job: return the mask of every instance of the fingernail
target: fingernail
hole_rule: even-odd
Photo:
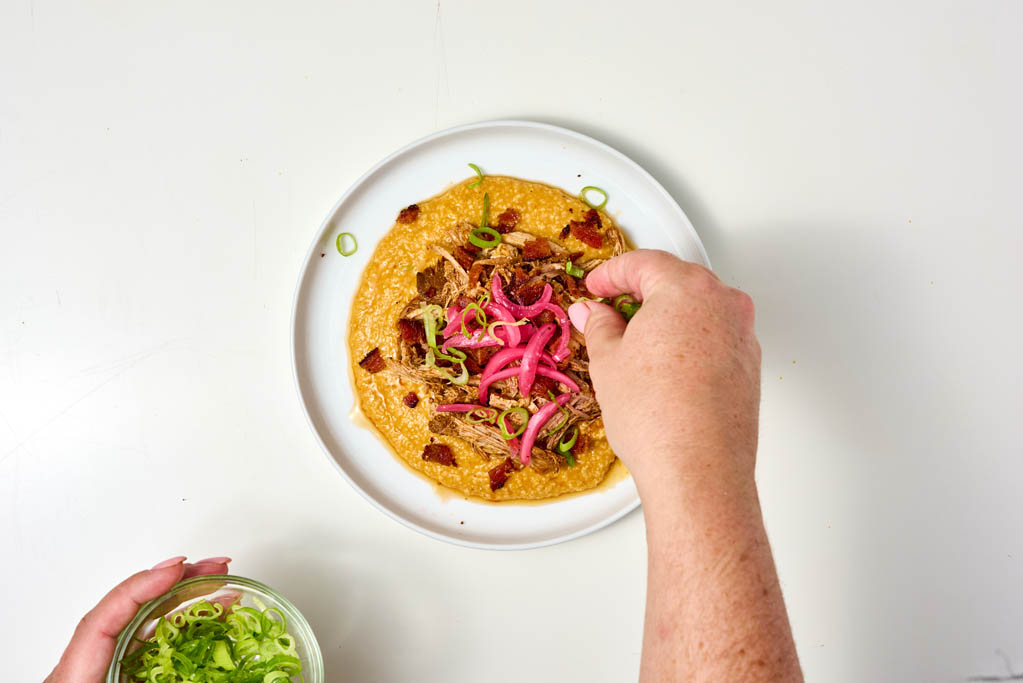
[[[176,556],[163,561],[151,568],[155,570],[161,569],[173,566],[181,563],[186,559],[186,556]]]
[[[568,314],[573,326],[580,332],[584,334],[586,324],[590,314],[590,309],[587,302],[578,302],[572,304],[568,309]]]
[[[220,556],[218,557],[214,557],[201,559],[194,562],[193,564],[201,564],[205,563],[218,564],[226,564],[232,561],[232,558],[224,556]]]

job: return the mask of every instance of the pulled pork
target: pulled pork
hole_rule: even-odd
[[[455,403],[477,404],[481,374],[489,358],[502,347],[464,348],[468,382],[458,385],[449,380],[462,370],[430,353],[423,321],[423,305],[464,308],[469,305],[484,305],[490,300],[492,277],[499,276],[509,299],[524,307],[537,301],[549,284],[552,291],[550,302],[565,310],[573,302],[591,297],[582,280],[567,273],[566,261],[587,273],[603,261],[599,259],[581,260],[581,252],[570,250],[572,239],[594,247],[609,246],[615,256],[626,249],[623,236],[613,225],[603,226],[597,211],[588,211],[581,221],[572,221],[560,235],[565,244],[516,230],[521,214],[511,206],[498,214],[494,229],[501,233],[502,242],[493,248],[480,248],[470,243],[468,234],[476,226],[465,222],[453,227],[444,243],[429,245],[439,259],[416,275],[417,294],[406,305],[397,324],[399,357],[384,359],[376,349],[361,364],[369,372],[381,372],[422,385],[419,395],[410,394],[405,403],[411,407],[423,400],[431,417],[428,428],[435,435],[462,439],[484,460],[495,459],[495,465],[489,472],[491,489],[497,491],[521,465],[516,440],[506,440],[494,422],[470,420],[464,413],[436,412],[437,405]],[[497,412],[516,407],[524,408],[532,415],[559,394],[571,393],[565,405],[543,426],[533,446],[529,466],[542,473],[553,473],[575,461],[557,448],[569,432],[601,416],[592,388],[583,336],[571,329],[567,355],[556,367],[579,386],[579,392],[571,392],[556,379],[539,375],[526,396],[520,394],[516,376],[490,384],[487,406]],[[446,445],[427,444],[422,458],[450,466],[458,466]],[[551,310],[545,310],[528,321],[536,327],[553,322],[558,329],[547,347],[553,349],[560,342],[561,328]],[[580,433],[571,455],[585,457],[585,437]],[[399,221],[414,220],[419,208],[414,205],[403,211]],[[436,344],[440,346],[445,319],[438,321]]]

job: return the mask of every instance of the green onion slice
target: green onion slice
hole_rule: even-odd
[[[492,424],[497,418],[498,412],[496,409],[488,407],[475,408],[467,414],[466,421],[472,424],[487,423]]]
[[[469,188],[474,188],[478,186],[482,183],[484,175],[480,167],[472,163],[467,164],[471,169],[475,171],[478,177],[476,181],[468,185]]]
[[[616,297],[613,301],[613,308],[617,311],[628,321],[636,314],[641,307],[640,303],[636,302],[634,298],[628,294],[623,294]]]
[[[358,244],[355,236],[349,232],[342,232],[337,236],[336,243],[337,250],[342,256],[347,257],[353,255],[358,249]],[[344,238],[350,238],[351,248],[349,249],[344,246]]]
[[[565,267],[566,273],[573,277],[579,278],[583,277],[585,273],[582,269],[575,265],[570,260],[566,262]]]
[[[481,217],[480,228],[487,228],[489,225],[489,209],[490,203],[489,198],[489,194],[485,192],[484,196],[482,217]]]
[[[522,434],[525,430],[530,417],[530,413],[526,408],[519,406],[515,406],[502,411],[497,418],[497,422],[502,438],[509,440]],[[506,422],[506,417],[510,414],[515,414],[521,418],[521,423],[514,433],[509,432]]]
[[[579,434],[579,430],[577,425],[573,425],[562,437],[557,446],[559,451],[569,451],[576,444]]]
[[[502,235],[495,230],[489,227],[479,227],[472,230],[469,235],[469,242],[479,248],[484,249],[495,247],[502,243]]]
[[[601,188],[594,186],[586,186],[580,191],[579,198],[590,207],[598,210],[602,209],[606,206],[608,199],[608,195],[606,191]],[[589,191],[600,193],[603,197],[603,201],[598,205],[591,203],[586,196]]]
[[[480,325],[481,328],[485,328],[488,324],[487,317],[480,305],[476,303],[469,303],[460,314],[461,320],[461,334],[467,338],[471,338],[472,334],[466,325],[465,318],[465,314],[467,311],[474,310],[476,322]]]
[[[516,322],[500,321],[491,322],[487,328],[487,335],[493,339],[500,341],[504,344],[504,341],[495,336],[495,331],[498,326],[520,326],[525,324],[529,321],[526,319],[522,319]]]
[[[236,603],[226,609],[222,604],[203,600],[168,617],[162,617],[157,623],[153,637],[146,641],[136,640],[140,646],[120,661],[122,673],[131,680],[146,681],[258,681],[270,683],[291,681],[293,676],[301,676],[302,668],[295,646],[295,640],[287,631],[286,619],[278,609],[260,607],[262,611]]]
[[[449,357],[445,357],[439,352],[435,352],[435,349],[429,348],[426,353],[426,366],[432,368],[444,378],[456,385],[463,386],[468,383],[469,374],[464,362],[464,353],[462,360],[454,360]],[[461,373],[457,378],[445,368],[440,367],[436,365],[436,357],[442,357],[446,360],[450,360],[455,365],[461,366]]]

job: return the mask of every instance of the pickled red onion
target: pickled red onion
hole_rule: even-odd
[[[528,465],[531,458],[531,451],[540,430],[550,419],[570,398],[570,394],[565,393],[560,395],[540,408],[530,419],[522,436],[519,457],[521,462]]]
[[[534,382],[537,367],[545,346],[553,335],[556,328],[554,324],[544,324],[535,334],[526,345],[526,349],[522,357],[519,373],[519,390],[522,396],[528,396]]]
[[[550,283],[545,284],[544,288],[538,300],[534,303],[530,305],[519,305],[512,302],[503,291],[503,285],[499,274],[495,272],[492,279],[492,285],[491,289],[494,302],[506,307],[514,316],[521,318],[529,318],[535,316],[542,310],[544,306],[550,302],[553,295],[553,289]]]

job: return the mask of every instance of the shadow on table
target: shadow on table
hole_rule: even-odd
[[[362,536],[342,537],[336,528],[325,527],[306,531],[283,542],[251,549],[264,561],[259,577],[286,595],[300,610],[313,628],[322,651],[326,680],[379,681],[400,680],[406,667],[401,666],[402,643],[415,641],[416,647],[445,652],[444,630],[437,625],[449,623],[453,616],[447,613],[442,597],[448,591],[444,572],[412,567],[414,558],[395,558],[394,548],[386,548],[377,540]],[[309,556],[309,548],[316,548],[317,561],[311,565],[295,566],[288,558]]]

